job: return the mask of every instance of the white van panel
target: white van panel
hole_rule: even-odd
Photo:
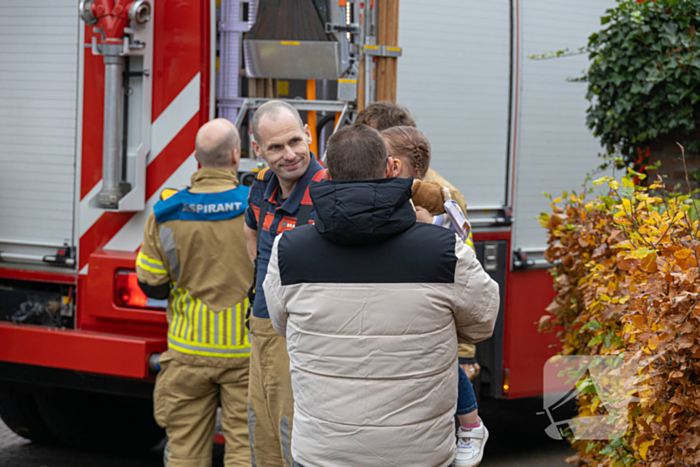
[[[430,165],[463,192],[470,208],[487,207],[500,207],[505,205],[510,71],[510,0],[504,0],[443,0],[436,2],[421,0],[402,0],[400,4],[399,27],[399,44],[403,49],[403,55],[398,61],[397,102],[407,107],[415,119],[419,128],[427,134],[432,146],[433,158]]]
[[[0,0],[0,121],[0,246],[0,250],[34,254],[42,254],[37,245],[51,246],[53,252],[66,241],[73,246],[74,200],[79,37],[78,1],[74,0]]]
[[[615,2],[611,0],[526,0],[521,2],[520,67],[519,96],[516,130],[514,213],[514,249],[544,250],[546,243],[545,231],[536,219],[540,212],[549,210],[548,201],[541,192],[545,191],[559,197],[563,190],[580,190],[586,174],[604,162],[597,156],[603,150],[586,126],[586,110],[590,103],[585,99],[586,83],[567,83],[567,78],[579,77],[588,65],[587,54],[547,60],[531,60],[527,56],[568,48],[574,51],[586,45],[589,35],[601,29],[600,18]]]

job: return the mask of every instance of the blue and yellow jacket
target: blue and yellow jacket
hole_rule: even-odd
[[[170,353],[175,359],[187,364],[231,367],[246,363],[250,353],[250,344],[245,322],[245,314],[248,303],[247,291],[253,277],[253,268],[247,254],[243,227],[249,189],[239,185],[234,172],[228,169],[202,168],[192,175],[190,188],[182,190],[155,205],[145,227],[144,242],[137,259],[137,271],[139,283],[147,295],[157,298],[168,298],[167,314],[169,327],[168,342]]]

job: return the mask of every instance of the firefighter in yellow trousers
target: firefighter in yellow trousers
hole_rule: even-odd
[[[248,188],[239,185],[236,174],[240,156],[240,139],[235,127],[228,120],[216,119],[202,126],[196,137],[196,157],[202,168],[191,176],[191,186],[157,203],[146,224],[143,245],[136,262],[139,284],[148,297],[160,299],[168,298],[168,350],[162,356],[154,393],[154,410],[156,421],[166,429],[169,439],[164,454],[164,464],[169,467],[211,467],[216,414],[219,403],[222,409],[221,423],[226,444],[225,467],[249,467],[251,463],[247,416],[250,344],[245,322],[248,288],[253,276],[253,267],[248,259],[243,229],[244,213],[247,206]]]

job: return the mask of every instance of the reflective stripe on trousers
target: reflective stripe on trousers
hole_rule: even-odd
[[[274,330],[269,319],[264,319],[251,316],[249,321],[252,343],[250,365],[249,408],[248,416],[250,443],[257,467],[292,467],[291,438],[293,430],[294,401],[289,368],[289,359],[287,353],[286,340]]]
[[[289,427],[289,417],[285,416],[280,422],[280,440],[282,445],[282,449],[286,462],[287,467],[292,463],[291,456],[291,441]]]
[[[248,418],[249,440],[251,452],[251,463],[252,467],[257,467],[254,449],[255,423],[255,412],[248,403]]]
[[[250,344],[248,332],[245,323],[245,312],[248,306],[248,298],[235,306],[219,312],[212,311],[200,300],[191,296],[187,290],[176,287],[171,292],[171,305],[174,315],[168,331],[168,343],[170,348],[187,354],[228,358],[239,357],[248,357],[250,353]]]
[[[170,451],[169,446],[169,438],[166,433],[166,442],[163,453],[163,463],[164,467],[168,467],[169,459],[169,455]]]

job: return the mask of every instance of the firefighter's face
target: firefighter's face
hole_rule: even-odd
[[[311,133],[308,125],[301,126],[299,121],[289,112],[282,109],[277,115],[264,116],[259,123],[258,136],[261,141],[254,141],[253,146],[258,157],[264,158],[267,163],[282,183],[290,184],[296,182],[307,170],[310,160],[309,145],[311,141]]]

